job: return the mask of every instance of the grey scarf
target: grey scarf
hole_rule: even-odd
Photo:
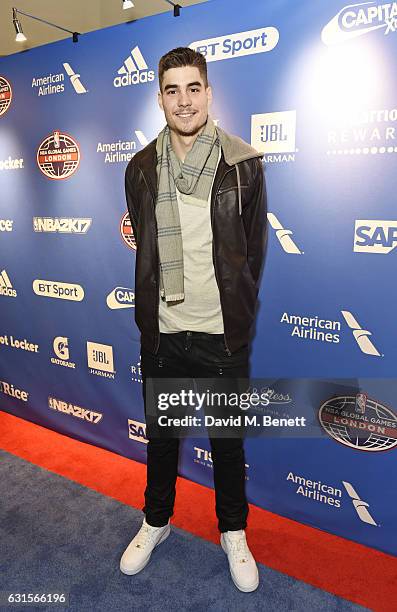
[[[158,194],[156,206],[157,233],[160,263],[160,283],[161,297],[167,302],[179,301],[184,300],[184,278],[182,237],[175,185],[179,191],[187,196],[184,200],[189,205],[189,196],[207,202],[209,197],[218,160],[220,143],[216,127],[209,117],[203,131],[196,139],[191,150],[187,154],[184,163],[180,161],[172,149],[168,125],[160,132],[156,143],[157,160]]]

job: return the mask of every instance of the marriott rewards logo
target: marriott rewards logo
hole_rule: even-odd
[[[230,34],[219,37],[192,42],[189,47],[202,54],[206,57],[207,62],[216,61],[271,51],[275,48],[279,40],[279,31],[274,27],[270,26],[254,30]]]
[[[323,29],[321,34],[322,42],[326,45],[335,45],[372,32],[376,30],[384,30],[384,36],[397,31],[397,2],[390,2],[380,4],[376,2],[365,2],[356,4],[348,5],[340,10]]]

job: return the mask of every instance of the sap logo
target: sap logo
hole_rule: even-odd
[[[381,254],[387,254],[397,247],[397,221],[367,220],[355,220],[354,252],[361,252]]]
[[[128,57],[124,61],[123,65],[119,68],[118,73],[120,76],[115,77],[113,83],[114,87],[122,87],[150,82],[154,80],[155,74],[153,70],[149,70],[146,62],[138,46],[135,46]]]
[[[142,443],[147,444],[148,442],[146,435],[146,424],[132,419],[128,419],[128,430],[129,438]]]
[[[372,1],[346,6],[339,11],[329,22],[323,29],[321,34],[322,42],[326,45],[338,44],[379,29],[385,28],[384,34],[386,35],[397,31],[397,2],[391,2],[377,5]]]
[[[189,47],[202,54],[206,57],[206,62],[216,61],[271,51],[275,48],[279,40],[279,31],[274,27],[266,27],[259,29],[236,33],[231,34],[219,37],[192,42]]]

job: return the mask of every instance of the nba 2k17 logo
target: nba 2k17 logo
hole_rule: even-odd
[[[69,135],[59,131],[55,131],[45,138],[39,146],[37,154],[37,163],[42,173],[49,179],[58,180],[66,179],[73,175],[80,163],[80,151],[78,143]]]
[[[0,75],[0,116],[6,113],[11,104],[12,98],[12,90],[10,82],[4,77]]]

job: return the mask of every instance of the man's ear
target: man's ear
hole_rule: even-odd
[[[160,90],[158,93],[158,103],[161,110],[164,110],[163,107],[162,94]]]

